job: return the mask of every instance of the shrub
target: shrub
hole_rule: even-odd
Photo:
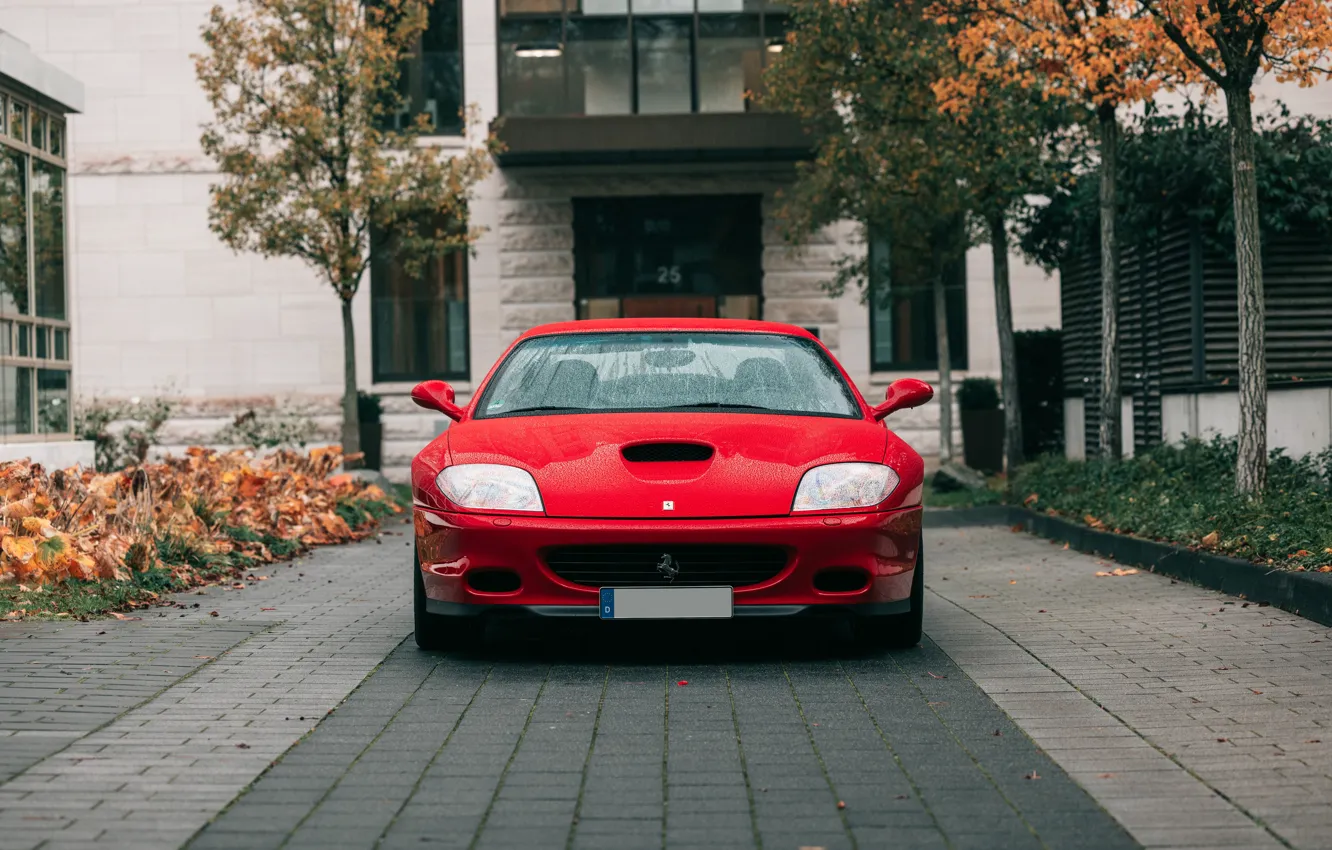
[[[1049,456],[1020,468],[1013,479],[1012,494],[1029,507],[1074,518],[1093,527],[1210,550],[1277,567],[1332,570],[1332,450],[1295,460],[1276,450],[1271,455],[1268,490],[1256,500],[1234,493],[1234,472],[1237,449],[1235,439],[1217,438],[1208,441],[1190,440],[1179,446],[1162,445],[1129,459],[1075,461]]]
[[[963,379],[960,383],[958,391],[958,402],[960,410],[992,410],[1000,407],[1000,396],[996,382],[989,378],[970,377]]]
[[[136,397],[126,402],[105,402],[94,400],[78,407],[75,418],[74,431],[77,438],[94,441],[95,466],[98,472],[108,472],[144,463],[151,448],[160,444],[159,432],[174,411],[175,402],[164,398],[140,399]]]
[[[377,395],[371,394],[364,391],[358,391],[358,418],[360,423],[377,423],[381,421],[383,409],[381,398]]]
[[[317,427],[311,419],[301,414],[281,407],[261,411],[250,409],[236,416],[233,422],[219,430],[216,436],[218,442],[230,445],[241,445],[256,450],[271,448],[304,448],[316,433]]]

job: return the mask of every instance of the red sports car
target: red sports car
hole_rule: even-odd
[[[921,526],[922,458],[881,422],[890,413],[930,401],[933,389],[911,378],[892,383],[883,404],[870,407],[820,340],[800,328],[770,322],[690,319],[574,321],[537,327],[522,335],[497,362],[465,408],[455,405],[453,389],[441,381],[424,381],[411,393],[417,404],[444,413],[455,422],[412,461],[416,563],[413,571],[416,642],[428,650],[475,642],[488,615],[505,612],[626,619],[722,618],[829,612],[849,614],[857,639],[879,645],[910,647],[920,638],[923,606]]]

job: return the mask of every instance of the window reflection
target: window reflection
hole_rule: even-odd
[[[44,161],[34,159],[32,166],[33,243],[36,315],[48,318],[66,319],[65,276],[65,201],[63,169]]]
[[[32,420],[32,369],[12,366],[0,366],[0,434],[6,435],[27,434],[33,433]]]
[[[70,432],[70,400],[69,371],[37,369],[37,378],[38,433],[49,434],[64,434]]]
[[[787,24],[782,8],[759,0],[631,0],[593,0],[567,0],[562,11],[558,0],[500,0],[500,114],[524,116],[557,115],[679,114],[695,112],[744,112],[754,107],[748,93],[760,91],[763,66],[781,49]]]
[[[460,5],[458,0],[439,0],[430,5],[428,25],[415,52],[402,66],[399,81],[399,93],[403,99],[396,114],[391,117],[391,127],[402,130],[411,125],[419,115],[425,114],[437,134],[459,134],[463,128],[462,56],[460,26]]]
[[[638,110],[639,114],[678,114],[691,112],[692,97],[690,73],[690,58],[692,43],[692,18],[634,18],[635,47],[637,62]]]
[[[698,57],[699,112],[735,112],[746,111],[750,103],[745,93],[760,90],[762,62],[760,23],[757,15],[716,15],[700,18]]]
[[[9,105],[9,133],[10,137],[21,142],[27,142],[27,118],[28,114],[26,105],[11,99]]]
[[[0,147],[0,311],[26,314],[29,308],[28,279],[27,192],[27,156],[11,149]]]
[[[62,160],[66,152],[65,125],[63,118],[44,112],[7,91],[0,95],[0,313],[6,316],[0,320],[0,442],[11,435],[25,437],[36,434],[69,436],[72,424],[70,408],[69,336],[65,287],[65,171]],[[58,368],[34,368],[36,362]]]
[[[886,231],[875,228],[869,238],[871,345],[871,368],[877,370],[938,369],[933,286],[929,270],[929,249],[922,239],[902,239],[890,244]],[[965,369],[967,364],[966,305],[966,280],[965,261],[961,259],[945,268],[945,297],[952,369]]]
[[[442,378],[468,377],[467,252],[461,251],[428,260],[420,272],[414,275],[393,258],[394,246],[377,235],[371,266],[373,369],[376,381],[400,381]]]
[[[500,27],[501,73],[505,84],[501,87],[501,113],[518,115],[540,115],[565,114],[563,44],[560,18],[521,18],[502,21]]]
[[[590,115],[627,114],[632,113],[632,78],[628,39],[628,21],[624,18],[571,18],[568,22],[568,88],[569,100],[564,113]]]

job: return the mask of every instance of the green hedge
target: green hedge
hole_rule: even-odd
[[[1237,496],[1234,491],[1235,440],[1218,438],[1209,442],[1191,441],[1179,447],[1162,445],[1135,457],[1119,461],[1069,461],[1052,455],[1022,467],[1013,478],[1010,497],[1034,510],[1054,512],[1108,530],[1210,550],[1284,569],[1332,570],[1332,450],[1296,461],[1278,451],[1272,453],[1268,490],[1260,500]]]

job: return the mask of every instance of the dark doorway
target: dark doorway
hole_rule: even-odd
[[[574,199],[576,298],[579,318],[649,317],[692,317],[759,318],[762,281],[762,250],[760,196],[663,196],[655,197]]]

